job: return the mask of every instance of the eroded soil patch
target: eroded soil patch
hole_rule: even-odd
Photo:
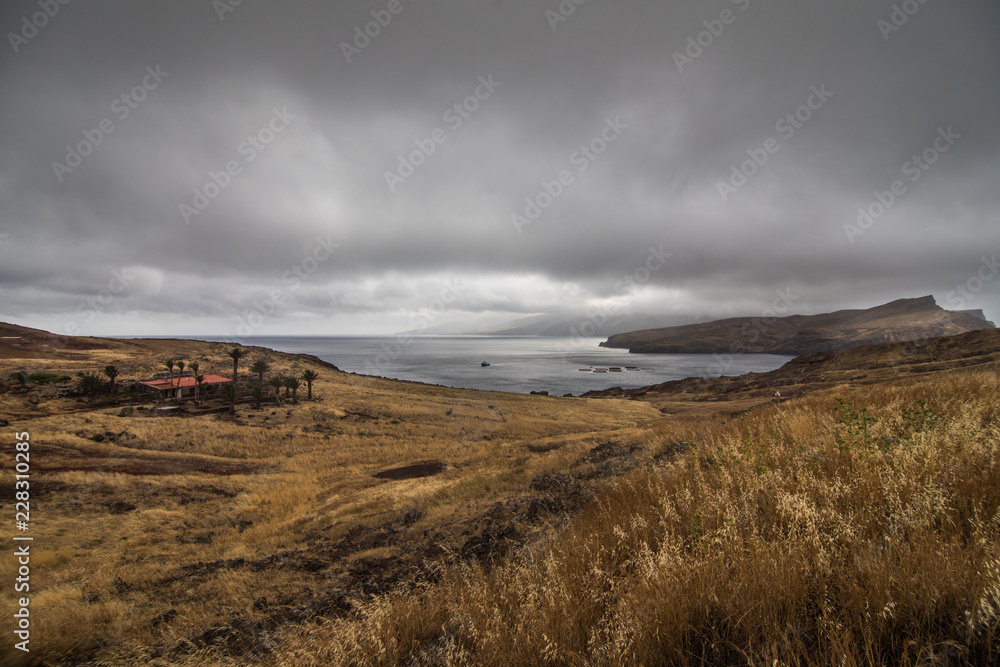
[[[374,477],[382,479],[400,480],[427,477],[442,473],[450,469],[454,469],[454,465],[449,462],[438,460],[432,461],[424,461],[400,467],[389,469],[376,473]]]

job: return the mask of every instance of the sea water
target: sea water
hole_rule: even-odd
[[[344,371],[453,387],[522,393],[545,391],[552,395],[575,394],[614,387],[636,388],[689,377],[710,377],[775,370],[793,357],[763,354],[714,355],[694,354],[630,354],[627,350],[598,347],[599,339],[497,336],[325,337],[286,336],[253,336],[241,340],[242,344],[261,346],[283,352],[312,354]],[[206,340],[225,340],[221,338],[200,337]]]

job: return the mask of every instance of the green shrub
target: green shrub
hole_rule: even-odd
[[[32,383],[41,385],[48,384],[69,382],[72,379],[68,376],[44,372],[39,372],[37,373],[32,373],[27,375],[27,379]]]

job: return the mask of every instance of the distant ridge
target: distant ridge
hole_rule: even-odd
[[[676,317],[638,313],[622,313],[595,317],[584,314],[570,315],[543,315],[525,318],[483,330],[479,333],[487,335],[528,335],[558,337],[580,336],[587,337],[605,337],[624,332],[663,326],[677,322]]]
[[[931,295],[919,298],[903,299],[869,309],[844,310],[818,315],[796,315],[772,319],[760,318],[733,318],[703,323],[630,332],[610,336],[601,346],[612,348],[625,348],[634,353],[723,353],[738,352],[800,355],[881,343],[906,341],[954,335],[970,331],[996,328],[980,311],[953,312],[942,309]]]
[[[956,312],[965,313],[984,321],[989,322],[985,315],[984,311],[981,309],[974,309],[970,310],[954,311]]]
[[[668,326],[691,320],[674,315],[658,315],[643,313],[630,313],[589,315],[585,313],[565,314],[539,314],[491,324],[451,322],[436,326],[402,332],[409,335],[459,335],[571,337],[575,336],[605,338],[617,333]]]

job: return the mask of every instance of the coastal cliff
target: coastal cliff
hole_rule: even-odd
[[[844,310],[819,315],[797,315],[775,318],[749,317],[726,319],[703,323],[617,334],[609,337],[601,346],[611,348],[624,348],[633,353],[716,353],[733,352],[801,355],[873,344],[914,340],[953,335],[981,329],[996,328],[993,323],[972,313],[948,311],[939,307],[931,295],[919,298],[903,299],[868,309]]]

